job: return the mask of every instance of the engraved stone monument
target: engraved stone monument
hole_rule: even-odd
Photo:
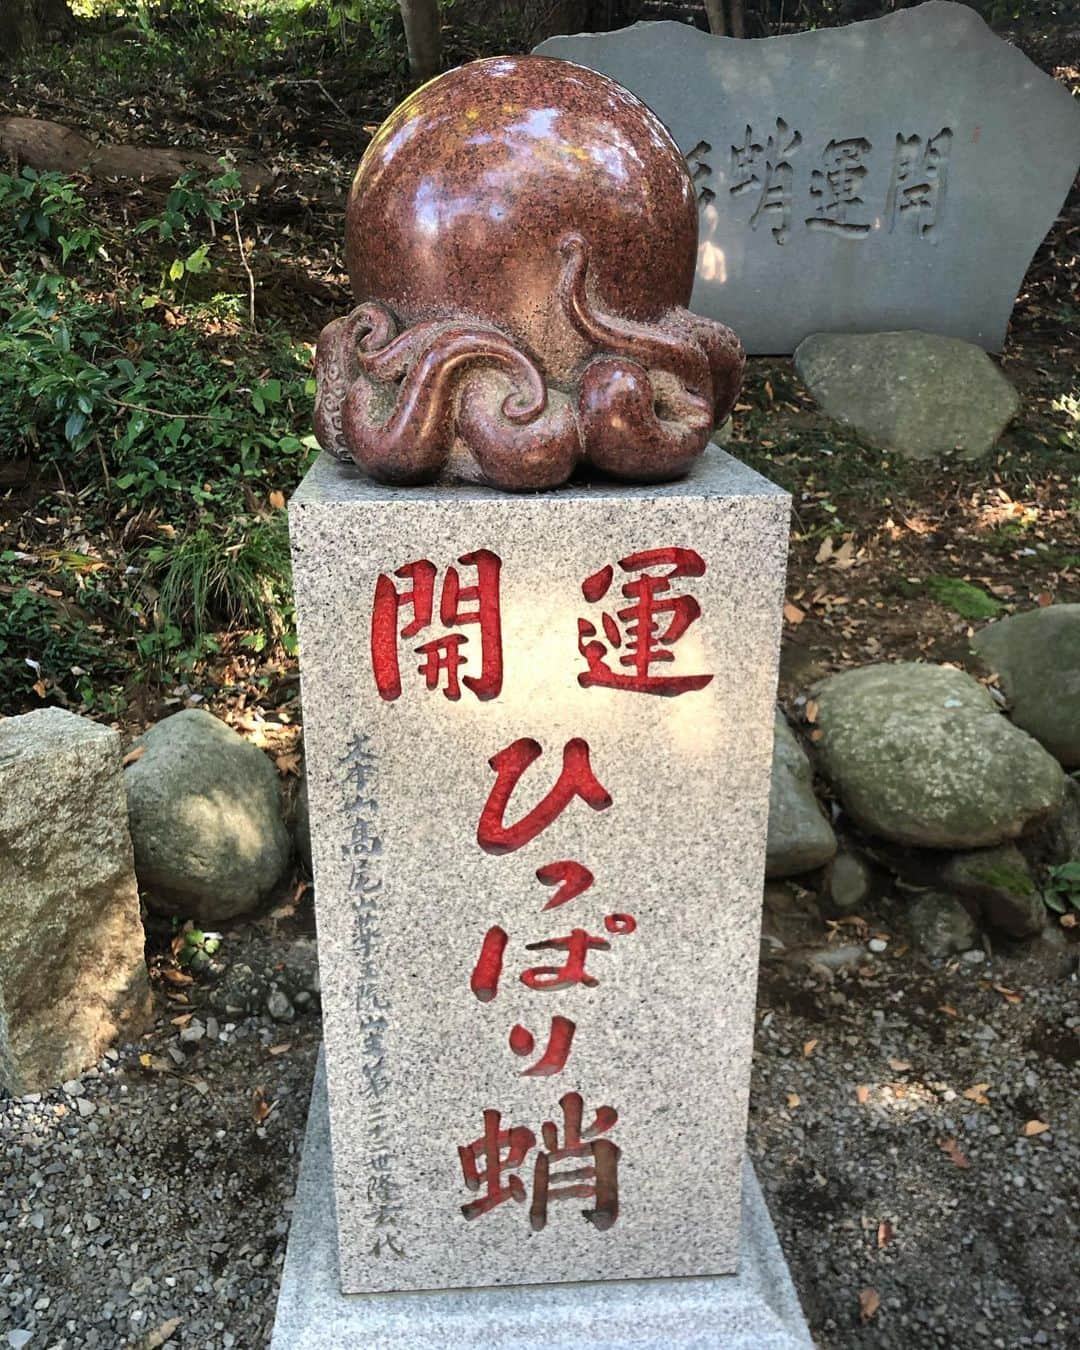
[[[731,324],[750,353],[790,353],[809,333],[917,330],[962,338],[994,351],[1000,348],[1018,289],[1033,254],[1055,219],[1080,164],[1080,109],[1065,88],[989,29],[967,5],[933,2],[849,26],[754,40],[715,37],[678,22],[641,24],[613,33],[554,37],[536,49],[609,74],[641,97],[668,127],[687,157],[697,189],[701,224],[692,308]]]
[[[415,218],[390,249],[425,260],[405,274],[362,256],[352,280],[361,306],[319,344],[319,432],[328,446],[290,503],[325,1032],[326,1079],[316,1087],[273,1344],[276,1350],[340,1346],[578,1346],[585,1325],[596,1344],[691,1345],[777,1347],[810,1342],[744,1148],[789,500],[777,488],[703,440],[737,391],[742,353],[732,333],[683,310],[692,279],[693,228],[681,248],[665,233],[657,252],[673,251],[664,304],[648,317],[649,246],[620,269],[608,245],[644,207],[676,220],[693,189],[677,150],[646,108],[605,79],[547,59],[478,62],[428,85],[393,114],[357,178],[378,199],[404,146],[421,145],[408,167]],[[591,239],[543,198],[568,174],[589,195],[617,169],[627,214],[598,214]],[[463,241],[488,238],[509,278],[526,258],[545,278],[516,322],[517,289],[481,267],[458,269]],[[526,211],[498,168],[510,159],[536,199]],[[561,408],[574,445],[568,461],[545,418]],[[579,265],[585,256],[613,259],[588,280]]]

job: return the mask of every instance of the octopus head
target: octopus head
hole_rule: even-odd
[[[357,308],[324,328],[317,350],[316,433],[323,446],[340,457],[352,457],[378,481],[413,485],[447,474],[477,479],[507,491],[557,487],[583,462],[615,478],[654,482],[682,475],[734,403],[743,370],[742,346],[728,328],[688,311],[697,247],[697,202],[685,161],[662,123],[626,89],[601,74],[548,57],[479,60],[437,78],[408,97],[377,131],[359,167],[347,205],[346,256]]]

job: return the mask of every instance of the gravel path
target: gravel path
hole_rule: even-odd
[[[820,1347],[1061,1348],[1080,1345],[1080,1296],[1074,1270],[1080,1168],[1078,1070],[1080,1019],[1074,948],[1043,944],[1021,955],[932,963],[905,948],[886,912],[866,931],[842,926],[827,944],[825,924],[797,907],[768,920],[761,979],[749,1144],[812,1329]],[[0,1105],[0,1350],[143,1347],[262,1350],[268,1342],[320,1026],[311,941],[283,935],[271,923],[240,928],[223,945],[229,965],[222,980],[160,995],[158,1023],[141,1043],[112,1051],[97,1069],[53,1092]]]

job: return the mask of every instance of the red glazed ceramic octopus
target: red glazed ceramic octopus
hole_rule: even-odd
[[[620,480],[663,481],[683,474],[733,406],[745,365],[741,344],[729,328],[688,311],[696,260],[697,202],[685,161],[668,132],[643,103],[606,76],[560,60],[533,56],[482,60],[451,71],[417,90],[392,113],[371,142],[355,177],[347,208],[346,259],[358,308],[324,328],[318,343],[315,427],[320,444],[340,458],[352,457],[374,480],[403,486],[455,475],[513,491],[553,488],[583,463]]]

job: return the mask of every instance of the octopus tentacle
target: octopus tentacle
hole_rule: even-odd
[[[746,359],[742,343],[734,332],[723,324],[696,314],[682,307],[669,310],[668,320],[695,341],[703,350],[708,360],[712,379],[715,424],[719,426],[726,420],[733,408],[742,384]]]
[[[501,381],[486,371],[475,375],[463,386],[458,409],[457,434],[465,444],[487,482],[506,491],[536,491],[559,486],[570,476],[582,453],[581,435],[571,401],[564,393],[551,392],[546,410],[528,425],[513,425],[500,415]]]
[[[357,356],[359,368],[372,378],[383,381],[396,381],[402,378],[422,348],[428,345],[449,326],[446,320],[431,320],[418,323],[396,336],[385,345],[359,352]]]
[[[668,370],[677,375],[693,392],[711,396],[711,378],[708,360],[693,336],[679,329],[668,332],[662,324],[646,324],[602,313],[593,307],[586,290],[589,248],[581,234],[569,233],[560,240],[560,249],[567,261],[559,280],[560,300],[564,311],[577,331],[600,350],[628,357],[647,369],[656,368]]]
[[[686,389],[674,375],[659,380],[639,363],[620,357],[596,356],[582,375],[579,404],[586,459],[613,477],[641,482],[664,481],[684,474],[706,444],[712,428],[712,401]]]
[[[397,325],[394,316],[383,306],[373,302],[355,308],[346,316],[333,321],[321,330],[316,349],[317,387],[313,428],[320,444],[339,459],[348,458],[349,452],[343,438],[342,411],[346,395],[360,372],[359,349],[369,344],[382,345],[392,338]]]
[[[506,370],[515,385],[502,399],[501,413],[509,422],[518,423],[537,419],[547,406],[547,390],[539,370],[532,361],[501,333],[475,326],[439,324],[437,330],[427,330],[428,344],[419,349],[399,385],[373,380],[362,371],[346,395],[342,414],[344,441],[351,455],[373,476],[385,482],[407,484],[431,481],[444,466],[452,448],[458,383],[464,371],[481,363]]]

